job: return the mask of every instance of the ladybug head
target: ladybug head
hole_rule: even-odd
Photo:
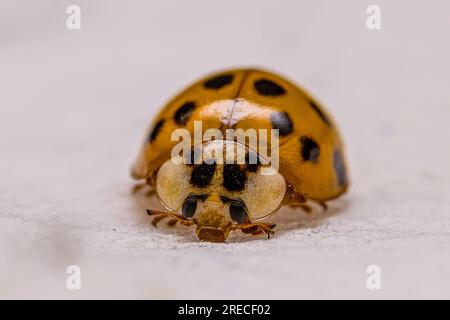
[[[156,178],[156,191],[161,204],[171,211],[181,211],[180,217],[185,225],[196,225],[196,234],[201,241],[216,242],[224,242],[231,231],[239,229],[246,233],[261,233],[261,229],[270,234],[271,225],[259,222],[269,217],[279,209],[289,194],[286,182],[281,174],[273,169],[269,174],[265,174],[264,168],[269,169],[270,165],[249,148],[235,142],[219,140],[215,140],[210,142],[202,144],[202,159],[193,163],[181,161],[187,157],[180,157],[165,162],[158,171]],[[235,149],[232,158],[228,153],[230,149]],[[252,158],[256,160],[251,163]]]

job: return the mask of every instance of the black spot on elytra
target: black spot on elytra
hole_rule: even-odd
[[[326,124],[330,126],[331,125],[330,121],[326,115],[325,115],[321,109],[315,102],[311,101],[309,101],[309,103],[311,106],[319,116]]]
[[[254,82],[254,86],[258,93],[265,96],[279,96],[285,94],[285,89],[271,80],[263,79],[261,79]]]
[[[215,162],[211,164],[204,163],[197,165],[194,166],[191,176],[190,183],[195,186],[200,187],[204,187],[209,185],[212,178],[214,174],[216,168],[216,164]]]
[[[174,116],[174,120],[177,124],[181,125],[185,125],[189,119],[193,112],[196,107],[196,106],[195,102],[191,101],[187,102],[185,102],[176,112]]]
[[[343,186],[347,184],[347,176],[345,164],[341,152],[337,149],[336,149],[333,154],[333,161],[335,172],[336,172],[337,182],[339,186]]]
[[[274,129],[278,129],[281,136],[284,136],[290,134],[293,130],[293,123],[289,116],[287,112],[275,112],[270,115],[271,122]]]
[[[233,75],[229,74],[224,74],[226,75],[220,75],[209,80],[208,80],[204,83],[204,87],[210,89],[219,89],[223,87],[232,83],[233,79]]]
[[[301,154],[304,161],[309,161],[317,164],[320,153],[320,149],[318,144],[312,139],[308,137],[304,136],[303,135],[300,139],[301,145]]]
[[[245,158],[246,170],[250,172],[257,172],[258,169],[261,164],[260,160],[257,154],[253,152],[251,153],[247,152],[245,156]]]
[[[149,141],[152,142],[155,140],[161,129],[164,123],[164,119],[162,119],[158,121],[152,130],[149,137]]]
[[[227,190],[232,191],[239,191],[244,189],[245,185],[246,177],[245,173],[241,171],[238,165],[234,164],[226,164],[224,165],[223,174],[223,185]]]

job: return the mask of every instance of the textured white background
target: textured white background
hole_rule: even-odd
[[[450,62],[450,2],[446,1],[236,1],[80,1],[0,1],[0,298],[409,298],[450,298]],[[331,111],[340,127],[347,146],[352,184],[349,194],[334,203],[325,215],[318,210],[311,218],[295,210],[285,210],[275,217],[278,223],[276,236],[268,241],[261,239],[239,241],[232,237],[229,244],[198,244],[190,229],[162,230],[152,228],[143,208],[157,205],[129,195],[132,182],[127,173],[153,115],[170,96],[193,80],[219,68],[254,65],[276,70],[309,89]],[[67,31],[65,8],[74,2],[82,7],[82,31]],[[67,291],[65,269],[70,263],[82,266],[82,291]],[[382,7],[382,31],[369,31],[366,27],[366,7],[373,3]],[[366,266],[377,263],[382,269],[382,290],[371,291],[366,288]]]

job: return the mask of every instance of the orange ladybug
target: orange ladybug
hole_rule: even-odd
[[[157,115],[132,171],[132,176],[150,186],[167,211],[148,209],[148,214],[154,216],[153,225],[167,217],[171,217],[169,224],[174,225],[178,222],[186,226],[196,226],[196,234],[201,241],[224,242],[231,231],[238,230],[248,234],[266,233],[270,237],[275,225],[263,221],[278,211],[283,205],[298,206],[308,210],[307,201],[315,201],[326,207],[325,202],[338,197],[347,190],[349,183],[343,145],[338,131],[331,117],[318,102],[302,89],[288,80],[271,72],[255,69],[235,69],[214,74],[196,82],[174,97]],[[237,132],[256,132],[258,143],[264,142],[269,148],[263,152],[247,141],[237,141],[228,135],[230,130]],[[189,152],[179,147],[181,137],[190,136]],[[277,166],[273,165],[268,154],[273,154],[276,146]],[[241,156],[235,152],[231,158],[226,152],[232,150],[241,150]],[[200,131],[201,139],[191,140]],[[271,169],[271,174],[264,173]]]

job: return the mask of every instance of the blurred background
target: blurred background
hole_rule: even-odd
[[[1,0],[0,13],[0,298],[95,298],[212,299],[241,298],[249,299],[382,298],[450,298],[450,152],[449,147],[450,85],[450,1],[355,1],[197,0],[184,1],[28,0]],[[346,143],[352,184],[348,194],[331,204],[328,213],[317,210],[311,217],[297,210],[285,209],[274,218],[278,225],[274,239],[231,238],[228,244],[197,243],[193,230],[153,228],[143,208],[157,206],[157,202],[129,195],[133,183],[128,174],[153,115],[177,91],[207,73],[228,67],[257,66],[281,73],[312,92],[335,118]],[[81,290],[69,290],[66,285],[68,265],[79,265],[81,272]],[[66,25],[68,5],[78,5],[81,10],[81,30],[69,30]],[[368,5],[377,5],[381,10],[381,30],[369,30],[366,25]],[[381,289],[371,291],[366,285],[369,265],[377,265],[381,271]]]

